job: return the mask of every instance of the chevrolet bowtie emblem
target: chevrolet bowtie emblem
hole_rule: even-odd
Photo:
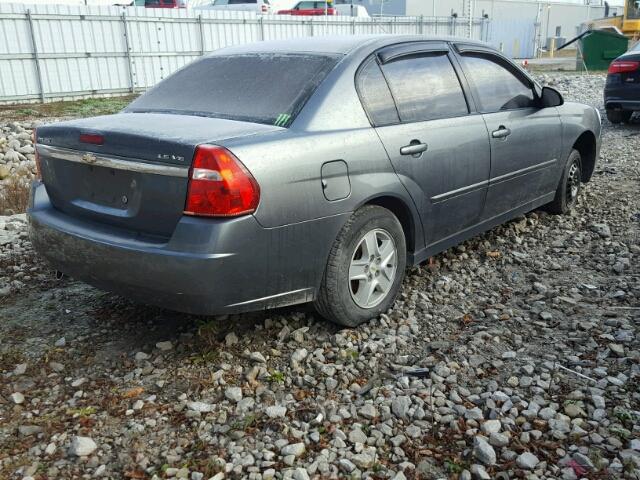
[[[94,155],[90,153],[87,153],[82,156],[82,161],[85,163],[92,164],[96,162],[97,161],[97,157]]]

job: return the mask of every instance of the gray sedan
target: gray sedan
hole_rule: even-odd
[[[251,44],[223,49],[189,64],[141,96],[119,114],[46,125],[36,131],[40,180],[34,184],[29,214],[34,246],[56,269],[98,287],[146,303],[198,314],[241,312],[313,301],[321,315],[342,325],[355,326],[389,309],[397,296],[407,267],[525,212],[543,206],[553,213],[565,213],[574,206],[582,184],[591,178],[599,152],[601,124],[598,112],[589,106],[565,102],[557,91],[538,85],[528,74],[488,45],[463,39],[381,35],[302,39]]]

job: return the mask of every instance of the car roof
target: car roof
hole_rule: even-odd
[[[481,42],[464,38],[444,36],[412,35],[373,34],[375,35],[354,35],[301,37],[283,40],[274,40],[264,41],[229,47],[215,51],[211,55],[219,55],[274,52],[291,53],[322,53],[329,54],[346,55],[361,48],[368,47],[375,49],[394,44],[412,41],[448,41],[461,42],[482,45],[487,45]]]

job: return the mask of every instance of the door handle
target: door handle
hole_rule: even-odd
[[[400,155],[410,155],[416,158],[420,157],[422,153],[428,149],[428,145],[417,140],[412,140],[409,145],[404,146],[400,148]]]
[[[511,133],[511,130],[502,125],[498,127],[498,129],[492,132],[492,137],[495,138],[504,138],[508,137]]]

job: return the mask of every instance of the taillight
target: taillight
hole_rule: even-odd
[[[34,149],[34,154],[36,170],[36,177],[37,181],[42,179],[41,172],[41,168],[40,159],[37,147],[37,131],[34,127],[32,135],[32,141]]]
[[[640,68],[640,61],[629,61],[619,60],[611,63],[608,70],[608,74],[624,73],[633,72]]]
[[[225,217],[242,215],[254,212],[258,205],[260,196],[259,186],[254,178],[241,162],[229,151],[222,147],[211,145],[199,145],[196,149],[190,172],[187,199],[184,213],[189,215],[202,216],[221,216]]]
[[[103,135],[95,134],[88,134],[84,133],[86,134],[80,134],[79,141],[83,143],[95,144],[96,145],[101,145],[104,143],[104,139]]]

